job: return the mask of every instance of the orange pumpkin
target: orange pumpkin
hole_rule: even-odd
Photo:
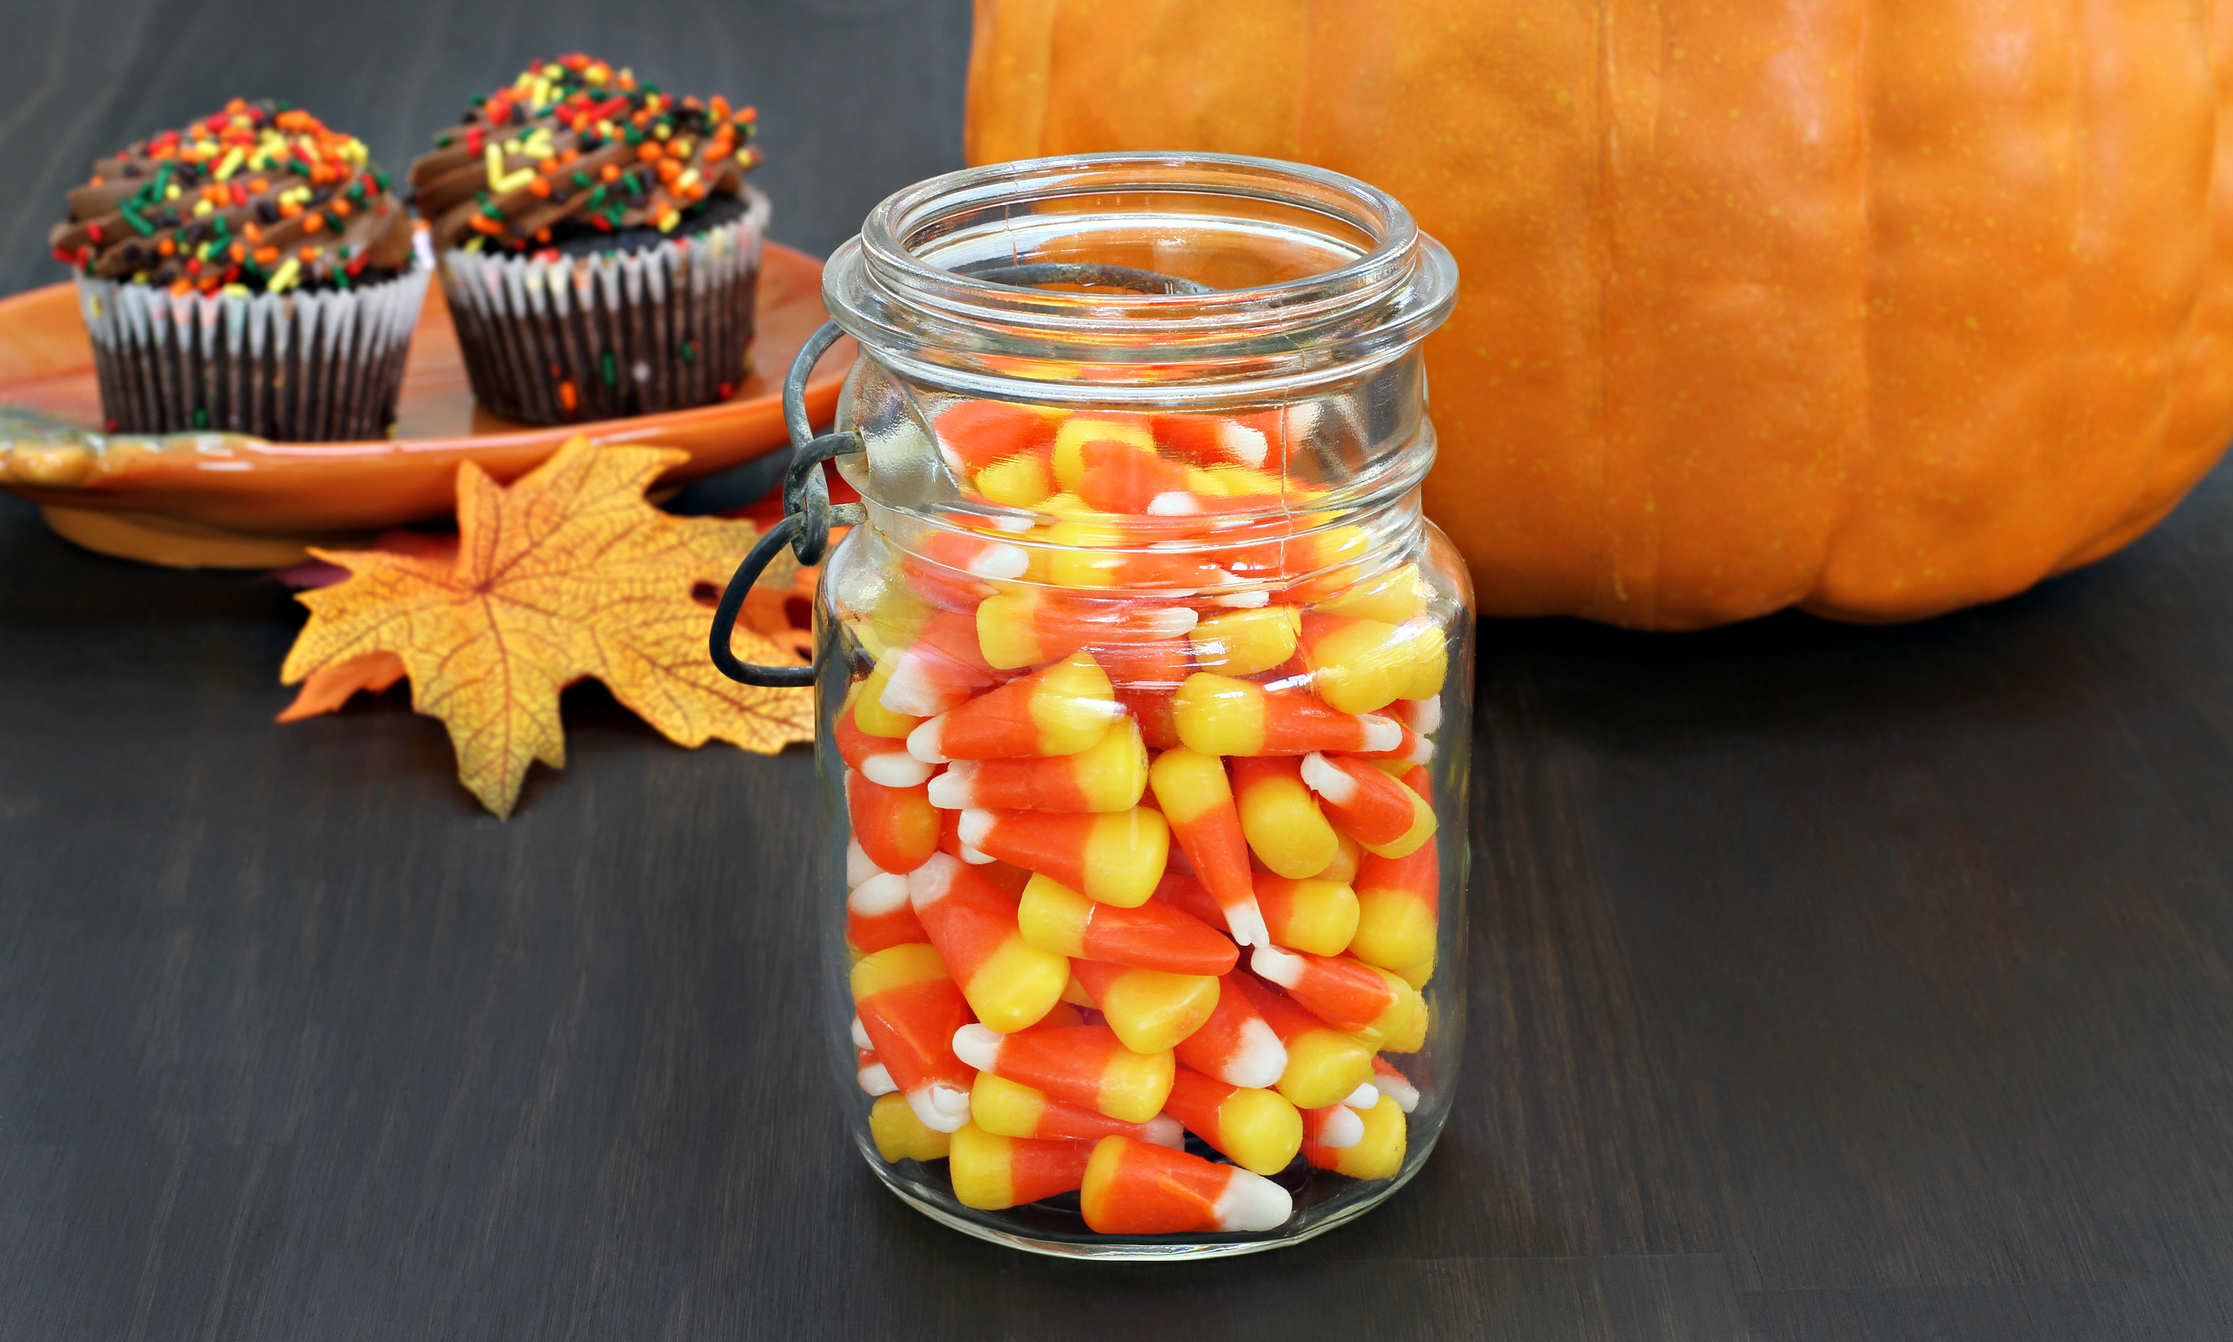
[[[971,162],[1112,149],[1199,149],[1307,160],[1392,191],[1459,259],[1464,281],[1455,317],[1427,345],[1441,452],[1427,504],[1469,558],[1484,614],[1577,614],[1625,625],[1687,629],[1797,606],[1843,620],[1905,620],[1996,598],[2119,549],[2164,516],[2223,452],[2233,422],[2233,0],[2106,0],[2086,7],[2030,0],[1768,0],[1734,6],[1675,0],[978,0],[966,145]]]

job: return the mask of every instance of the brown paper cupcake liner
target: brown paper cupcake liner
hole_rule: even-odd
[[[91,340],[106,427],[110,432],[157,433],[224,430],[287,443],[384,439],[392,426],[411,335],[432,273],[423,259],[416,258],[402,276],[350,290],[239,295],[177,294],[147,285],[80,276],[78,286],[81,310]]]
[[[483,409],[505,418],[541,425],[651,414],[726,400],[745,376],[768,203],[763,194],[747,189],[747,213],[731,222],[635,252],[532,258],[449,250],[441,259],[442,277],[474,394]]]

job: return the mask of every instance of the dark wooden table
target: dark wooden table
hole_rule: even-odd
[[[0,501],[0,1339],[1142,1338],[2101,1339],[2233,1337],[2233,480],[2220,473],[2153,536],[2109,562],[1997,607],[1902,629],[1853,629],[1790,616],[1705,635],[1649,638],[1556,621],[1483,630],[1471,1041],[1460,1108],[1424,1176],[1375,1215],[1293,1251],[1199,1266],[1111,1269],[1034,1261],[943,1230],[879,1190],[838,1136],[839,1099],[808,1049],[810,758],[669,747],[591,686],[566,696],[570,767],[533,774],[516,818],[498,823],[457,787],[445,734],[395,692],[331,718],[280,728],[277,669],[301,617],[283,589],[237,574],[154,571],[73,550],[15,500]],[[270,3],[45,0],[11,10],[0,72],[0,288],[52,282],[43,232],[94,152],[243,92],[288,95],[363,133],[391,167],[525,55],[583,46],[762,106],[779,237],[827,250],[884,191],[955,164],[967,16],[960,3],[377,5],[326,14]]]

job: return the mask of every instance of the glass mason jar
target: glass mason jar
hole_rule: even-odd
[[[836,465],[863,497],[865,517],[825,560],[815,619],[828,886],[824,947],[829,1046],[844,1078],[855,1143],[887,1186],[935,1219],[986,1239],[1066,1256],[1171,1259],[1243,1253],[1300,1241],[1361,1214],[1417,1173],[1447,1116],[1462,1039],[1471,596],[1461,559],[1421,512],[1420,485],[1436,453],[1419,345],[1454,301],[1455,263],[1387,194],[1341,175],[1287,163],[1205,155],[1121,154],[1009,163],[935,178],[886,199],[826,267],[827,309],[861,347],[837,415],[865,444]]]

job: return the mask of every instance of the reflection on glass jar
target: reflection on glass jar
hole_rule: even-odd
[[[866,516],[825,561],[816,617],[828,851],[827,1002],[857,1144],[889,1187],[933,1217],[982,1237],[1065,1255],[1171,1259],[1253,1251],[1307,1238],[1374,1206],[1419,1170],[1447,1114],[1461,1042],[1472,621],[1463,565],[1421,512],[1419,486],[1436,452],[1417,343],[1445,317],[1456,291],[1452,261],[1387,195],[1340,175],[1265,160],[1111,154],[1002,165],[938,178],[887,199],[826,270],[828,308],[863,347],[838,413],[866,447],[837,465],[863,496]]]

